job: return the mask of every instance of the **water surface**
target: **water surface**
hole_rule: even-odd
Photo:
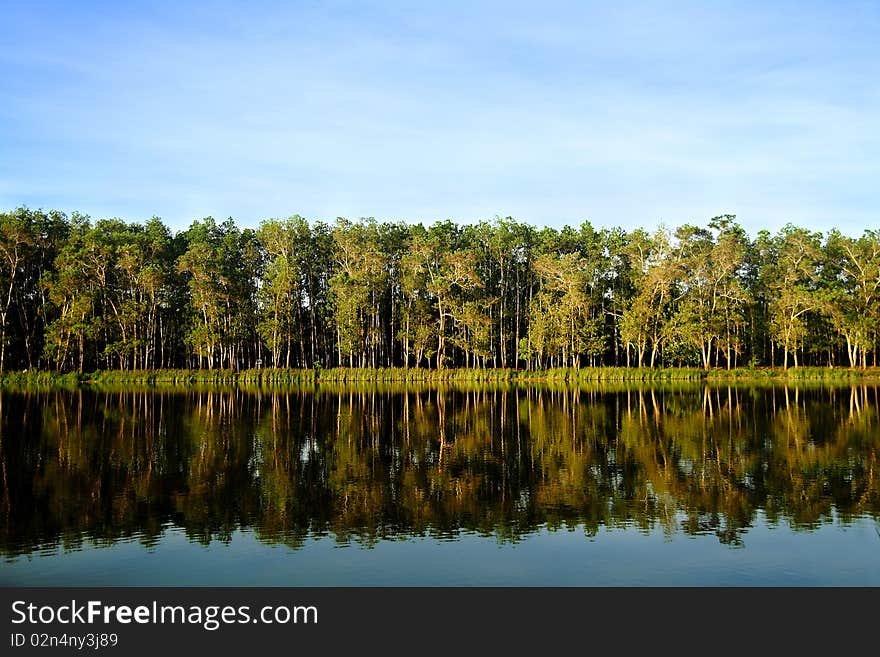
[[[0,585],[349,585],[880,584],[880,430],[877,387],[705,386],[685,384],[651,388],[600,386],[591,388],[492,386],[451,387],[336,386],[283,389],[90,390],[0,393]]]

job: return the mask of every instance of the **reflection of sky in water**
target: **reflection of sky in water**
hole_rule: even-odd
[[[0,585],[190,585],[273,586],[498,585],[880,585],[880,538],[875,521],[860,518],[847,526],[835,521],[810,531],[794,531],[784,523],[771,528],[762,514],[743,536],[743,546],[738,549],[721,543],[713,536],[691,536],[682,533],[666,534],[660,528],[645,532],[622,529],[602,529],[594,536],[586,536],[582,528],[537,531],[512,544],[465,532],[450,541],[431,537],[381,541],[367,548],[356,543],[342,544],[327,536],[307,540],[299,549],[259,541],[251,531],[235,531],[229,544],[215,541],[206,546],[190,542],[180,530],[170,528],[156,545],[147,548],[133,538],[102,549],[86,544],[79,550],[17,557],[0,565]]]
[[[719,390],[687,385],[645,391],[623,387],[601,390],[525,388],[367,392],[229,391],[2,393],[0,532],[0,584],[485,584],[880,584],[880,479],[875,475],[880,435],[877,388],[872,385],[836,388],[735,387]]]

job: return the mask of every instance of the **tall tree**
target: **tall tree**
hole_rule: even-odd
[[[783,347],[783,368],[788,369],[789,353],[793,354],[795,367],[798,367],[798,349],[806,333],[806,315],[817,310],[823,305],[818,289],[820,254],[820,235],[788,224],[767,246],[770,251],[762,256],[765,263],[762,273],[763,284],[769,295],[770,334],[772,339]]]
[[[7,328],[17,282],[21,278],[23,265],[34,248],[36,241],[30,214],[22,209],[11,213],[0,213],[0,282],[2,286],[0,304],[0,373],[4,372],[7,341]]]
[[[847,357],[851,367],[867,367],[867,356],[874,345],[880,324],[880,259],[880,230],[866,230],[860,238],[845,237],[838,230],[832,230],[828,236],[826,252],[830,278],[827,308],[834,325],[845,340]]]

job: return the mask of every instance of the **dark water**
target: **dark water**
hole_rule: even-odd
[[[317,585],[504,584],[526,585],[643,584],[880,584],[880,424],[877,386],[852,387],[678,387],[569,389],[498,387],[400,389],[375,387],[290,390],[72,391],[0,393],[0,585]]]

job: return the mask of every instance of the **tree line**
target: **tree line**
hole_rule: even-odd
[[[0,371],[30,369],[74,371],[198,368],[454,367],[539,369],[612,365],[636,367],[683,366],[718,367],[816,365],[863,367],[876,365],[880,322],[880,230],[867,230],[857,238],[832,230],[824,234],[789,225],[774,234],[763,230],[752,240],[731,214],[714,217],[705,225],[647,230],[595,229],[588,221],[576,228],[538,228],[507,218],[467,225],[444,221],[428,225],[365,219],[310,222],[299,216],[264,221],[255,229],[238,227],[233,220],[202,219],[175,233],[157,217],[142,223],[20,208],[0,214]]]

